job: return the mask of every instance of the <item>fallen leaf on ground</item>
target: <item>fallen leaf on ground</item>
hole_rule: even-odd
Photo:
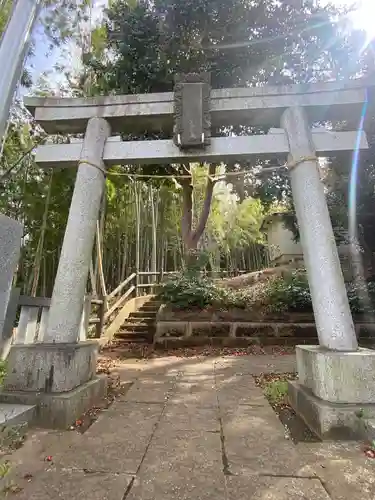
[[[295,350],[294,347],[284,346],[264,346],[254,345],[242,348],[238,347],[208,346],[197,346],[174,348],[166,350],[156,349],[149,345],[130,344],[122,344],[120,342],[112,344],[110,348],[103,348],[101,354],[98,365],[98,373],[109,373],[116,365],[116,360],[128,358],[145,359],[159,358],[171,356],[185,358],[201,356],[203,357],[214,356],[236,356],[259,355],[273,354],[274,355],[282,355],[293,354]]]
[[[369,458],[374,459],[375,457],[375,451],[372,449],[369,449],[365,450],[365,455]]]

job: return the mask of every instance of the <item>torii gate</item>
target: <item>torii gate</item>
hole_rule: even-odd
[[[302,346],[296,348],[300,385],[291,387],[292,403],[314,430],[324,436],[337,425],[339,412],[330,411],[333,415],[328,423],[323,417],[314,422],[308,417],[313,406],[320,416],[322,404],[340,403],[341,415],[344,404],[375,404],[375,394],[369,390],[365,377],[375,378],[375,353],[358,348],[357,342],[323,187],[316,157],[367,148],[365,133],[356,129],[371,88],[362,80],[301,85],[211,90],[207,74],[180,76],[173,93],[167,93],[71,99],[49,98],[26,98],[26,105],[40,125],[49,133],[85,133],[83,143],[38,146],[35,161],[43,168],[79,167],[52,298],[48,324],[43,343],[27,347],[13,346],[8,363],[17,370],[20,356],[27,359],[23,375],[28,381],[28,388],[19,377],[10,375],[5,383],[5,391],[33,391],[45,384],[45,392],[87,394],[85,387],[94,381],[93,369],[95,345],[91,342],[77,343],[87,277],[107,168],[112,165],[125,164],[180,163],[190,161],[216,162],[248,159],[255,156],[288,156],[292,189],[311,294],[320,347]],[[236,137],[211,137],[211,126],[240,125],[273,127],[268,134]],[[129,131],[133,133],[144,130],[170,132],[170,140],[130,141],[111,140],[111,135]],[[353,132],[339,132],[310,128],[313,122],[344,120],[350,117]],[[68,365],[61,362],[68,351],[71,358]]]

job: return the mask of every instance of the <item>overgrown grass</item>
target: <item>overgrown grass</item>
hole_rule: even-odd
[[[276,380],[268,383],[264,389],[264,393],[266,397],[272,405],[279,405],[285,401],[287,396],[288,390],[288,384],[287,380]]]
[[[297,373],[287,372],[289,373],[264,373],[260,375],[255,377],[256,385],[262,389],[265,396],[269,402],[273,407],[281,407],[287,404],[288,385],[288,381],[297,379]]]

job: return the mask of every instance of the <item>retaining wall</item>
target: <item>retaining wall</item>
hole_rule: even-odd
[[[154,343],[161,347],[175,347],[201,345],[216,345],[245,347],[252,344],[265,345],[286,345],[293,346],[299,344],[318,344],[318,338],[312,313],[290,313],[275,315],[266,315],[262,317],[251,312],[238,310],[234,311],[170,311],[163,305],[158,312]],[[354,319],[357,336],[361,346],[375,346],[375,317],[356,316]]]

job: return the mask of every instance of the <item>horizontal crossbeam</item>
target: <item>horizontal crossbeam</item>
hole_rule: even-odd
[[[309,120],[313,122],[331,120],[357,119],[372,87],[364,79],[345,82],[333,82],[305,85],[271,86],[212,90],[210,100],[211,123],[213,127],[228,125],[246,125],[276,127],[280,126],[280,117],[285,109],[292,106],[301,106],[306,108]],[[83,133],[90,118],[96,116],[104,118],[110,122],[113,133],[162,131],[172,136],[174,105],[174,93],[151,93],[105,97],[85,98],[25,98],[25,105],[35,117],[36,121],[49,133]]]
[[[181,150],[170,140],[144,141],[122,141],[108,140],[105,146],[103,158],[107,166],[131,164],[168,164],[200,161],[213,162],[244,160],[261,155],[265,157],[280,155],[284,158],[290,152],[287,137],[282,129],[274,129],[271,133],[264,135],[258,135],[235,137],[211,138],[211,144],[205,150],[187,151]],[[38,147],[36,153],[36,163],[43,168],[58,167],[76,167],[81,156],[82,144],[77,142],[72,144],[46,145]],[[329,156],[341,151],[350,151],[356,148],[357,132],[333,132],[322,129],[317,129],[312,132],[315,148],[319,156]],[[359,148],[364,150],[368,147],[365,133],[360,133]]]

